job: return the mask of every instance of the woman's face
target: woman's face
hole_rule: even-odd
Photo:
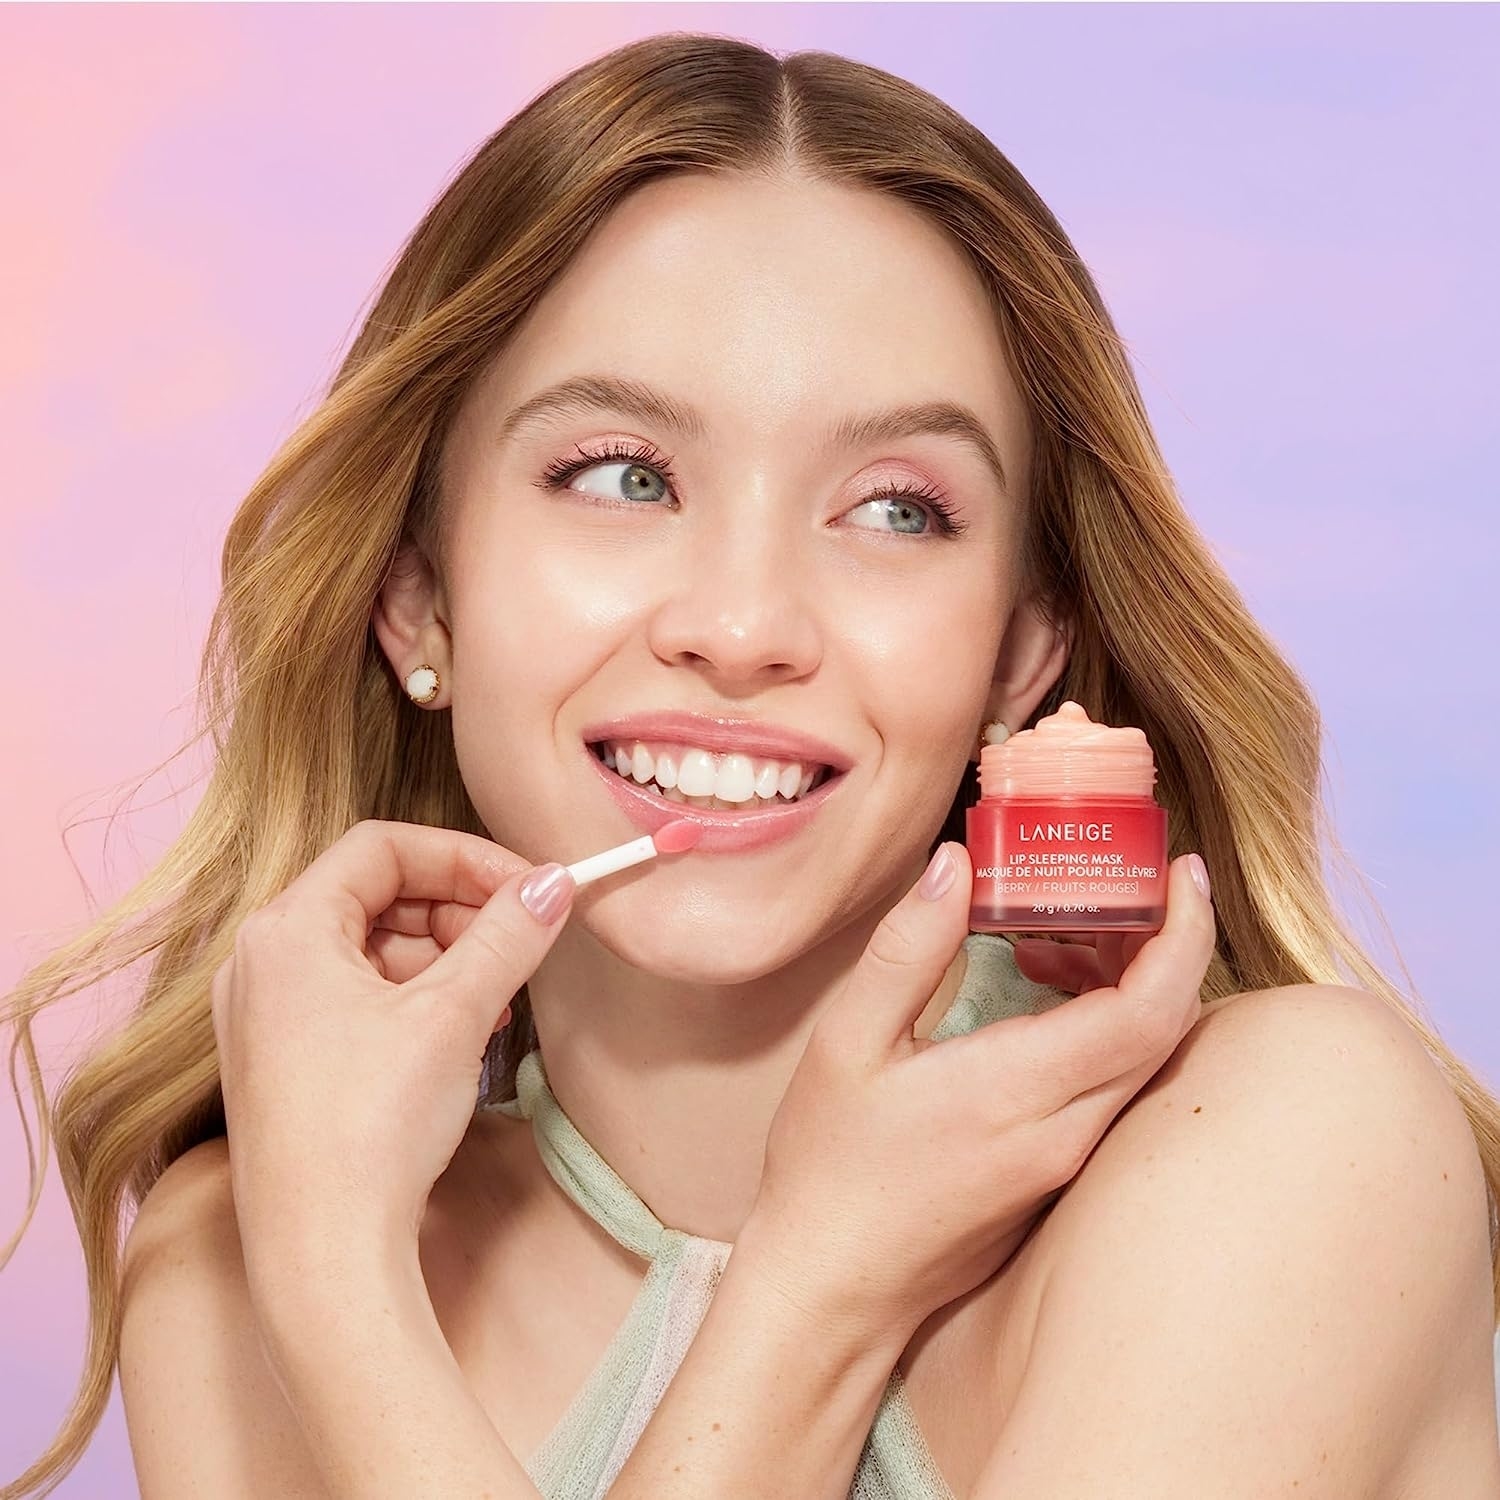
[[[431,606],[451,633],[452,715],[457,754],[467,789],[492,836],[529,859],[572,861],[641,835],[604,784],[583,729],[638,711],[674,710],[768,721],[809,733],[841,750],[849,769],[806,827],[761,849],[670,856],[610,877],[579,892],[573,919],[625,962],[650,972],[728,983],[764,975],[791,961],[919,873],[986,715],[1005,705],[991,694],[998,652],[1013,602],[1015,553],[1029,454],[1026,424],[981,284],[952,245],[914,211],[883,196],[820,184],[697,176],[667,179],[638,191],[616,210],[533,311],[463,406],[446,455],[451,571]],[[927,402],[967,407],[990,439],[1007,483],[956,429],[845,441],[838,423]],[[555,384],[584,377],[628,383],[637,400],[553,408],[508,431],[507,418]],[[691,431],[666,420],[666,407],[691,414]]]

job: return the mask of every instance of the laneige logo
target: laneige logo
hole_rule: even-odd
[[[1026,825],[1022,822],[1018,827],[1018,842],[1047,841],[1051,842],[1084,840],[1094,842],[1113,841],[1113,823],[1080,823],[1069,822]]]

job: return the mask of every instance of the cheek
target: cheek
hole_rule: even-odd
[[[955,739],[965,744],[974,732],[996,669],[997,648],[993,624],[999,605],[993,596],[975,600],[967,594],[934,589],[892,608],[861,611],[861,623],[848,638],[849,649],[855,653],[870,713],[895,754],[898,749],[902,759],[938,760]]]
[[[612,633],[638,606],[639,583],[617,555],[547,537],[513,536],[507,540],[487,539],[488,557],[470,559],[457,645],[464,655],[464,679],[481,678],[497,692],[522,691],[528,698],[544,700],[548,689],[577,683],[610,648]]]
[[[497,535],[476,539],[466,562],[461,606],[455,614],[456,691],[452,710],[455,745],[465,782],[496,838],[506,841],[491,817],[517,818],[517,802],[546,802],[558,789],[546,780],[559,774],[551,742],[562,732],[558,716],[618,648],[622,629],[638,605],[638,585],[616,555],[602,556],[601,550],[533,535],[503,539]],[[565,758],[576,747],[558,744]]]

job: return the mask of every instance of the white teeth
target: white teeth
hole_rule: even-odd
[[[714,794],[721,800],[737,804],[752,801],[755,797],[756,767],[750,756],[738,753],[730,753],[719,767]]]
[[[641,741],[617,741],[601,744],[599,754],[605,764],[641,786],[652,785],[668,799],[708,807],[741,807],[754,801],[797,800],[825,777],[826,768],[760,758],[741,753],[718,755],[698,747],[661,746],[655,753]]]
[[[677,786],[690,798],[714,795],[716,780],[716,761],[708,751],[689,747],[683,751],[678,768]],[[644,747],[638,745],[636,751],[637,755],[644,753]]]

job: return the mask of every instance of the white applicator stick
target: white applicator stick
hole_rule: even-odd
[[[579,888],[603,877],[653,858],[659,854],[683,852],[698,844],[704,826],[689,819],[676,819],[666,824],[654,833],[628,842],[579,861],[566,867]]]

